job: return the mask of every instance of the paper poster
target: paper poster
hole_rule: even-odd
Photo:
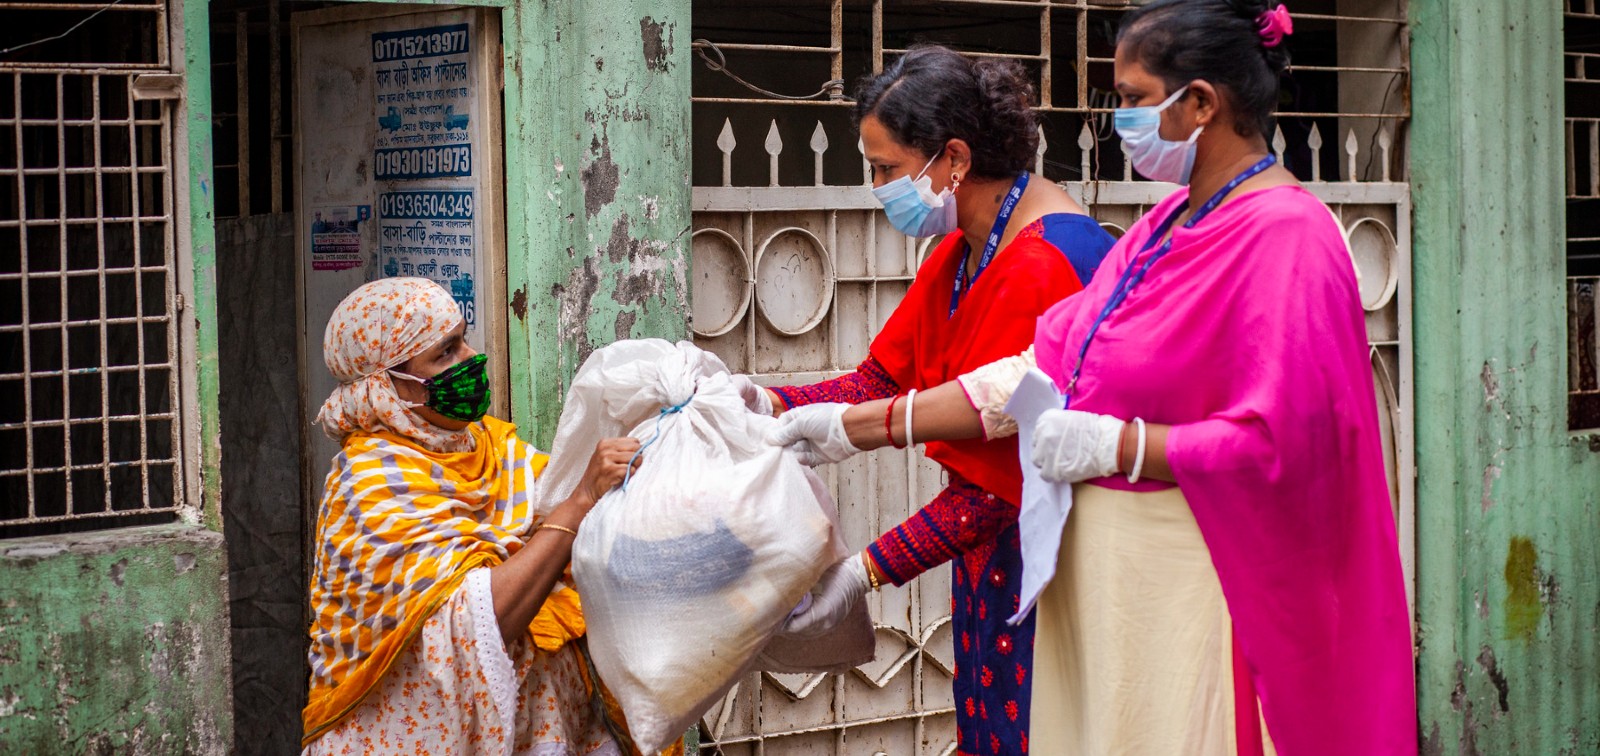
[[[477,332],[477,220],[472,135],[477,131],[471,119],[476,103],[471,65],[472,26],[464,22],[371,34],[375,103],[374,177],[378,192],[378,276],[425,276],[448,289],[461,308],[469,334]]]
[[[379,195],[379,258],[383,277],[420,276],[436,281],[449,290],[461,308],[470,334],[476,330],[476,282],[473,276],[476,258],[475,193],[468,189],[441,188],[386,192]]]
[[[312,270],[319,271],[336,271],[361,268],[366,258],[360,225],[371,218],[371,205],[336,205],[314,207],[309,230]]]
[[[470,115],[474,111],[475,97],[470,65],[470,29],[467,23],[372,34],[372,61],[376,84],[374,178],[380,181],[469,177],[474,173]]]

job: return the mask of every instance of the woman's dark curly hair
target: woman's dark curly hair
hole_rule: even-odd
[[[965,141],[973,152],[971,173],[980,178],[1011,178],[1026,169],[1037,157],[1039,122],[1033,109],[1035,91],[1025,69],[1015,61],[997,58],[972,61],[941,45],[915,45],[879,75],[865,78],[858,89],[853,115],[857,125],[868,116],[878,119],[900,143],[913,147],[930,159],[952,138]]]
[[[1266,47],[1257,26],[1258,17],[1280,4],[1277,0],[1157,0],[1124,15],[1117,40],[1128,56],[1166,83],[1169,93],[1196,80],[1204,80],[1217,87],[1230,102],[1235,114],[1235,129],[1241,136],[1268,135],[1278,99],[1280,76],[1290,60],[1285,46]]]

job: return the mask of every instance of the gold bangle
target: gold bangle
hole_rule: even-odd
[[[536,527],[535,532],[546,529],[556,530],[570,534],[575,537],[579,534],[575,529],[555,524],[545,523]]]
[[[881,587],[881,582],[872,562],[864,551],[861,556],[869,581],[869,586],[872,591],[878,591]]]

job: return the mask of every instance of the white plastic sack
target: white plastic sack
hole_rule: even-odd
[[[641,467],[625,486],[603,497],[579,529],[571,561],[588,628],[588,646],[597,671],[622,706],[637,747],[653,754],[677,739],[750,669],[790,672],[840,671],[872,658],[872,631],[863,605],[827,637],[808,642],[771,641],[774,632],[826,568],[849,553],[838,533],[835,505],[815,473],[763,439],[775,420],[748,412],[718,357],[685,343],[641,340],[619,342],[594,352],[575,376],[553,445],[554,456],[540,483],[540,508],[547,510],[575,490],[597,441],[626,433],[648,443]]]

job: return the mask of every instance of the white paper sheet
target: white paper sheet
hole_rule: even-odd
[[[1071,483],[1052,483],[1042,478],[1039,470],[1032,462],[1032,435],[1038,419],[1045,411],[1063,408],[1064,402],[1050,377],[1034,367],[1024,376],[1005,407],[1005,412],[1016,420],[1018,427],[1020,464],[1023,475],[1023,488],[1019,519],[1023,569],[1019,610],[1006,621],[1013,625],[1020,623],[1031,611],[1044,588],[1054,576],[1062,535],[1072,503]]]

